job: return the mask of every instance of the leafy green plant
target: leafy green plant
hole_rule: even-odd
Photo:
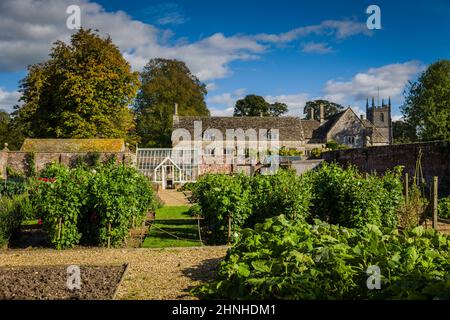
[[[228,242],[228,231],[229,219],[231,219],[231,237],[234,242],[239,232],[252,212],[251,203],[251,189],[249,185],[250,181],[249,178],[241,174],[236,176],[222,175],[208,175],[201,177],[196,184],[193,192],[194,196],[201,208],[201,214],[203,218],[203,232],[205,240],[211,244],[222,244]]]
[[[446,197],[439,200],[438,212],[438,216],[441,218],[446,219],[450,219],[450,197]]]
[[[93,204],[93,209],[97,215],[98,221],[98,225],[97,230],[99,243],[103,245],[109,243],[113,246],[120,245],[128,234],[130,229],[134,223],[139,225],[145,218],[148,210],[156,207],[156,203],[149,180],[140,174],[135,168],[123,165],[113,165],[110,163],[102,167],[99,171],[95,173],[91,189]]]
[[[116,165],[111,162],[92,168],[81,166],[71,169],[59,164],[52,164],[40,173],[40,178],[31,184],[29,190],[31,205],[34,211],[39,213],[37,217],[42,219],[44,227],[48,232],[51,242],[56,248],[61,249],[72,247],[80,243],[91,245],[105,245],[109,243],[114,246],[120,245],[133,225],[140,225],[145,218],[148,210],[152,208],[156,208],[158,204],[149,181],[134,168],[124,165]]]
[[[297,176],[295,171],[287,170],[279,170],[275,175],[258,175],[251,179],[251,183],[253,199],[251,203],[252,207],[252,214],[245,225],[250,227],[259,222],[263,221],[267,218],[283,214],[290,219],[300,219],[304,220],[309,217],[312,198],[312,191],[311,182],[308,176]]]
[[[19,211],[19,206],[23,198],[23,195],[13,195],[12,197],[4,196],[0,196],[0,247],[5,246],[8,244],[10,238],[16,230],[18,230],[21,224],[23,218],[20,209]]]
[[[321,148],[315,148],[311,150],[311,156],[309,156],[313,159],[320,159],[322,155],[323,149]]]
[[[42,219],[44,228],[47,230],[51,243],[58,249],[63,249],[72,247],[79,243],[81,238],[81,234],[78,229],[78,220],[89,199],[88,189],[89,183],[89,175],[85,172],[81,170],[69,170],[63,171],[61,167],[57,167],[58,175],[53,181],[43,180],[37,180],[30,191],[30,196],[32,200],[33,206],[39,213],[38,217]]]
[[[332,150],[332,151],[339,150],[344,150],[349,149],[349,147],[345,145],[340,145],[339,143],[334,140],[331,140],[326,143],[326,148]]]
[[[17,181],[15,180],[11,180],[3,181],[5,180],[0,180],[0,195],[12,197],[14,195],[18,195],[24,193],[26,189],[26,182],[22,180]]]
[[[301,221],[291,221],[282,215],[256,225],[254,229],[245,229],[238,241],[228,252],[225,260],[219,264],[216,281],[196,288],[193,293],[203,298],[236,299],[331,299],[429,299],[450,297],[449,281],[450,263],[450,238],[433,230],[426,230],[420,227],[400,233],[395,229],[381,229],[373,224],[357,229],[351,229],[325,223],[317,220],[311,225]],[[369,290],[367,286],[367,271],[370,266],[379,266],[381,274],[381,290]]]
[[[36,161],[36,156],[34,152],[32,152],[27,154],[27,163],[28,169],[27,176],[30,177],[35,177],[37,173],[36,168],[36,164],[35,159]]]
[[[7,166],[6,169],[6,171],[8,178],[17,179],[22,179],[24,178],[24,174],[20,172],[9,166]]]
[[[399,168],[394,171],[386,173],[383,178],[375,175],[364,177],[353,167],[344,169],[335,164],[323,164],[319,170],[310,173],[314,197],[312,211],[314,217],[333,224],[338,224],[348,227],[361,227],[367,224],[372,224],[380,226],[393,227],[397,225],[397,211],[403,202],[402,185],[400,178],[401,168]]]

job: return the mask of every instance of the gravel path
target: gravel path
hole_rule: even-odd
[[[0,250],[0,267],[25,266],[83,265],[115,265],[129,263],[128,271],[116,295],[116,299],[156,299],[160,300],[171,299],[195,299],[188,294],[190,289],[203,281],[207,281],[213,277],[216,265],[225,256],[227,247],[205,247],[194,248],[148,249],[113,249],[83,248],[60,251],[49,249]]]

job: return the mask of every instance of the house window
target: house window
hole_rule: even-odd
[[[203,139],[207,141],[211,141],[214,140],[215,137],[213,133],[209,132],[205,132],[203,136]]]
[[[267,137],[269,141],[279,140],[279,134],[277,132],[269,131],[268,132]]]
[[[234,153],[234,148],[224,148],[224,154],[227,155],[233,155]]]
[[[355,136],[347,136],[346,139],[346,143],[351,145],[355,144]]]
[[[205,150],[204,148],[204,155],[207,156],[214,156],[215,154],[215,149],[210,148],[206,148]]]

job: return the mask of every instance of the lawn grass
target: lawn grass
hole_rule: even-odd
[[[191,218],[188,212],[189,208],[189,206],[164,206],[164,207],[157,209],[155,219],[158,220],[162,220],[181,219],[189,219]]]
[[[188,213],[189,206],[168,206],[156,210],[155,220],[150,228],[150,232],[144,241],[141,247],[148,248],[183,247],[201,246],[203,244],[199,241],[197,220],[191,218]]]

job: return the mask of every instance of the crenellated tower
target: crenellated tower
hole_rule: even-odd
[[[390,96],[387,105],[383,98],[381,106],[376,106],[374,97],[372,97],[372,102],[370,107],[369,104],[369,99],[366,100],[366,117],[389,142],[389,145],[393,143],[392,123],[391,108],[391,100]]]

